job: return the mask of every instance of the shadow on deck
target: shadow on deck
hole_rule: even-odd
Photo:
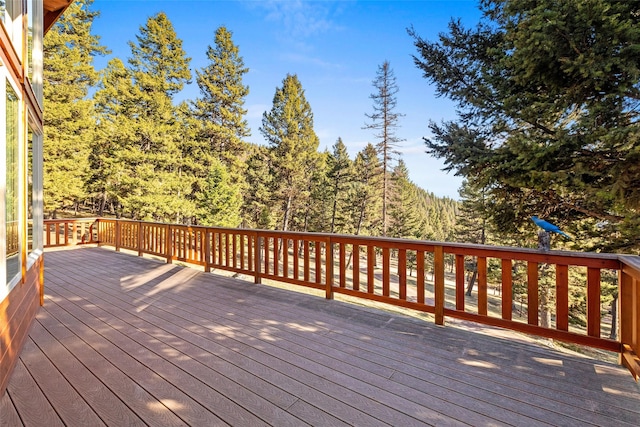
[[[46,251],[46,297],[4,396],[0,400],[0,425],[94,426],[101,425],[183,425],[292,426],[307,425],[467,425],[640,425],[640,388],[623,367],[554,351],[503,332],[490,336],[455,326],[443,327],[399,315],[228,278],[98,248]]]

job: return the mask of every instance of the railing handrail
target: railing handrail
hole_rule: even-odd
[[[369,236],[359,236],[325,233],[233,228],[159,223],[124,219],[88,218],[79,220],[65,219],[45,220],[45,224],[54,224],[57,234],[62,224],[65,231],[72,226],[75,234],[76,222],[91,223],[89,243],[112,246],[164,257],[169,262],[178,260],[204,266],[206,272],[216,268],[254,276],[255,282],[269,279],[324,290],[329,300],[336,293],[372,300],[435,314],[436,323],[443,325],[445,317],[453,317],[617,352],[621,354],[621,361],[637,377],[640,373],[640,317],[640,257],[628,255],[558,251],[543,251],[535,249]],[[620,336],[617,341],[601,337],[601,269],[619,271]],[[587,328],[586,335],[569,330],[569,267],[586,267]],[[539,325],[540,295],[539,274],[545,265],[555,265],[556,289],[556,328]],[[526,277],[527,324],[513,319],[513,261],[524,261],[527,265]],[[502,317],[488,314],[488,258],[501,259]],[[466,256],[476,257],[478,277],[477,298],[477,313],[465,311],[464,280]],[[455,271],[455,307],[447,306],[445,286],[445,255],[453,256]],[[409,283],[407,276],[408,253],[415,254],[416,284]],[[430,284],[426,274],[425,255],[429,253],[433,255],[433,279]],[[391,252],[397,253],[397,274],[391,272]],[[349,247],[358,248],[358,257],[346,258]],[[426,297],[426,284],[433,287],[433,304]],[[382,259],[381,274],[375,272],[377,252]],[[409,299],[407,289],[415,284],[415,291],[415,301]],[[93,226],[97,222],[97,242],[93,240]],[[347,272],[350,262],[354,262],[350,277]],[[365,264],[361,264],[363,248]],[[55,246],[62,245],[57,238]],[[373,278],[377,273],[382,279]],[[394,288],[391,293],[392,275]]]

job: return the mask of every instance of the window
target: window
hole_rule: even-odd
[[[7,283],[11,283],[16,275],[20,274],[20,237],[19,214],[20,193],[19,184],[20,165],[19,156],[19,126],[20,122],[19,115],[19,100],[10,83],[6,80],[6,172],[5,205],[6,240],[6,261]]]

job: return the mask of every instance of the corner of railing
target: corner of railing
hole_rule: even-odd
[[[619,361],[623,366],[627,367],[637,382],[640,376],[640,327],[640,256],[620,255],[619,259],[621,266],[619,272],[620,334],[621,350]]]

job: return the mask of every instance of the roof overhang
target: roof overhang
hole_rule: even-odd
[[[73,0],[43,0],[43,25],[44,23],[43,34],[45,34],[52,27],[65,10],[69,7]]]

